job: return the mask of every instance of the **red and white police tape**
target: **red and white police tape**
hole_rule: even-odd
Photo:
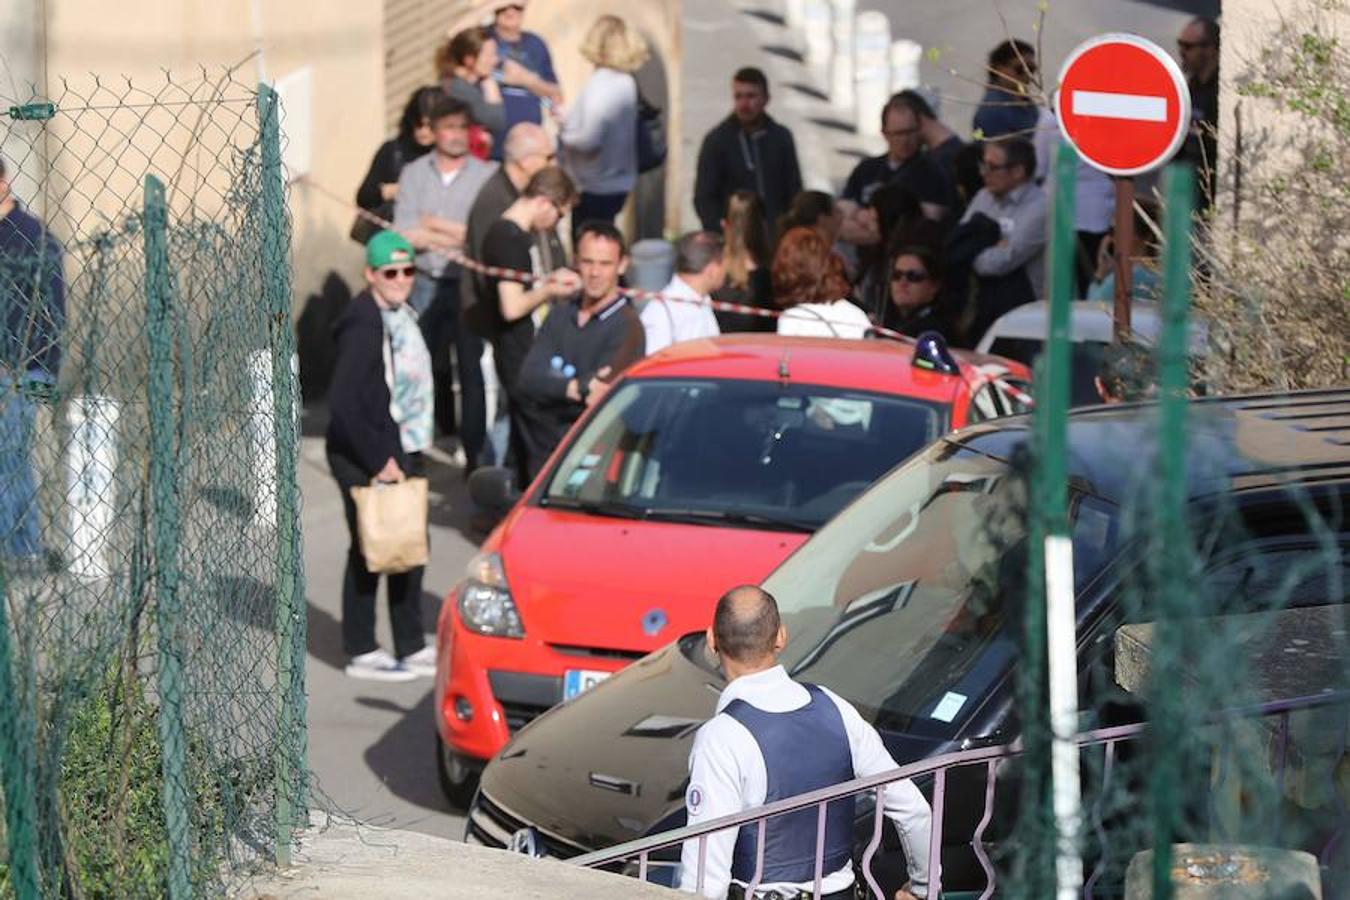
[[[709,299],[696,299],[637,288],[621,287],[619,293],[633,300],[657,300],[706,306],[714,310],[772,319],[780,318],[785,311]],[[550,276],[486,264],[470,258],[458,250],[445,253],[449,261],[484,276],[534,285],[547,280]],[[356,205],[321,186],[308,177],[302,181],[320,194],[355,211],[356,215],[385,229],[397,231],[392,222]],[[868,326],[867,331],[878,336],[912,345],[916,343],[914,337],[874,324]],[[1021,403],[1029,407],[1035,404],[1033,397],[1002,378],[995,376],[994,381]],[[857,325],[827,318],[815,310],[809,310],[837,336],[836,326],[852,330]]]

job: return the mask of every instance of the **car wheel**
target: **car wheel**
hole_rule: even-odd
[[[444,794],[451,806],[459,810],[468,810],[478,783],[479,767],[468,758],[454,752],[437,734],[435,738],[438,774],[441,787]]]

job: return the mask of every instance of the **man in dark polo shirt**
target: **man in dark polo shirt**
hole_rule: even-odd
[[[926,217],[940,222],[956,209],[957,200],[952,181],[942,167],[924,152],[921,122],[907,99],[895,96],[887,103],[882,112],[882,133],[889,147],[884,155],[862,159],[849,176],[842,197],[864,207],[873,193],[884,184],[896,184],[907,189],[919,199]]]
[[[569,427],[602,392],[605,384],[631,363],[645,355],[645,337],[640,318],[626,297],[619,293],[619,282],[629,263],[623,235],[610,223],[594,221],[583,224],[577,236],[576,264],[581,280],[580,295],[554,306],[540,328],[522,366],[517,382],[520,409],[512,427],[520,422],[528,477],[536,476]]]

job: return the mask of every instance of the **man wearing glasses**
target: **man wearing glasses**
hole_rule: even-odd
[[[891,98],[883,109],[881,119],[881,132],[887,143],[887,153],[862,160],[850,174],[843,193],[843,199],[865,206],[874,192],[884,185],[895,184],[907,189],[919,199],[926,217],[940,222],[957,204],[954,185],[943,168],[923,151],[921,124],[911,102],[905,97],[897,95]]]
[[[1048,233],[1048,207],[1045,193],[1033,180],[1036,169],[1036,153],[1029,140],[1018,137],[985,143],[980,171],[985,187],[974,197],[961,223],[963,229],[981,217],[997,239],[974,256],[971,266],[977,278],[977,316],[970,333],[977,338],[998,317],[1016,306],[1039,299],[1043,296],[1045,278],[1045,249]]]
[[[526,0],[498,0],[493,6],[493,22],[490,31],[497,43],[500,59],[494,77],[500,81],[506,119],[503,133],[494,135],[493,159],[503,159],[504,136],[517,124],[523,122],[542,124],[542,108],[547,103],[555,116],[561,115],[562,94],[547,45],[539,35],[522,29]]]
[[[1202,194],[1202,203],[1207,207],[1213,200],[1213,173],[1217,159],[1217,128],[1219,105],[1219,71],[1220,35],[1218,22],[1210,18],[1200,17],[1194,19],[1180,32],[1177,41],[1181,67],[1188,80],[1192,111],[1191,129],[1179,157],[1195,165]]]

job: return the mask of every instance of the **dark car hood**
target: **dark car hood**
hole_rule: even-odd
[[[493,801],[523,819],[567,841],[588,849],[613,845],[642,836],[669,814],[683,809],[688,756],[695,731],[714,713],[724,679],[690,661],[679,646],[692,643],[700,653],[701,641],[686,639],[641,659],[596,688],[532,722],[485,768],[480,788]]]

